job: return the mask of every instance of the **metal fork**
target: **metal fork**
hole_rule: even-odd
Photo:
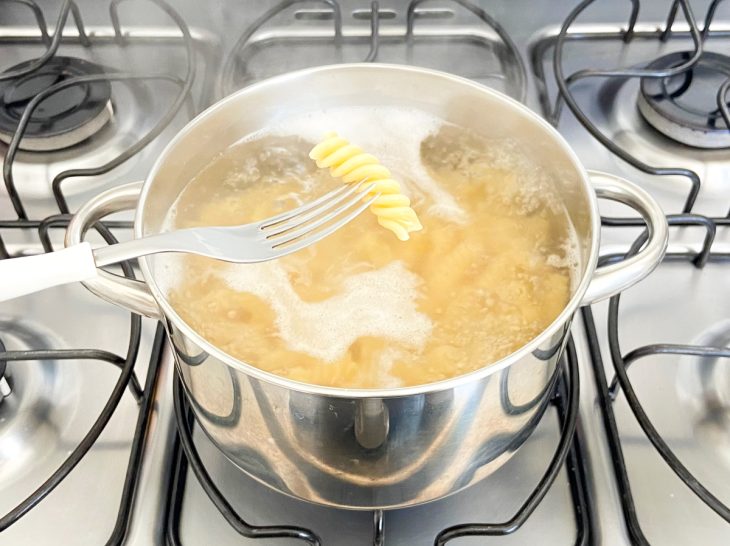
[[[222,227],[201,227],[181,229],[95,249],[85,242],[58,251],[37,256],[0,260],[0,302],[53,286],[90,279],[97,275],[97,268],[146,255],[165,252],[178,252],[189,253],[237,263],[253,263],[272,260],[300,250],[323,239],[353,220],[381,195],[377,193],[363,200],[363,193],[367,193],[374,185],[363,182],[341,187],[299,207],[261,221],[238,226]]]

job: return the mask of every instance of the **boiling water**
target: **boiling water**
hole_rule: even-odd
[[[372,388],[423,384],[463,374],[490,364],[514,351],[543,331],[565,307],[571,294],[571,277],[577,269],[573,231],[550,178],[510,140],[485,138],[418,111],[349,108],[310,113],[244,139],[211,161],[183,190],[169,218],[170,226],[231,225],[253,221],[293,208],[342,184],[314,166],[307,153],[326,131],[334,130],[379,158],[402,184],[425,228],[403,243],[377,224],[375,216],[366,211],[353,222],[316,245],[279,260],[256,265],[231,264],[193,256],[167,258],[163,280],[170,302],[183,319],[207,340],[238,359],[290,379],[329,386]]]

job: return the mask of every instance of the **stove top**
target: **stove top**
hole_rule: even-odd
[[[189,119],[222,96],[262,78],[317,64],[359,61],[406,63],[449,71],[503,91],[541,113],[566,137],[588,168],[620,174],[655,195],[669,217],[671,237],[668,257],[652,275],[620,296],[578,312],[555,396],[536,430],[508,463],[481,483],[448,498],[418,507],[384,512],[348,512],[312,505],[278,494],[241,473],[212,444],[196,424],[177,381],[162,327],[97,299],[80,286],[65,286],[0,304],[0,545],[49,544],[375,544],[379,545],[446,544],[727,544],[730,539],[730,294],[730,160],[727,104],[730,21],[719,1],[635,1],[619,6],[605,0],[489,3],[465,0],[221,2],[211,5],[189,1],[31,2],[12,0],[0,12],[0,148],[5,186],[0,198],[0,260],[59,248],[71,213],[88,198],[106,188],[143,178],[161,149]],[[619,206],[603,202],[602,262],[620,260],[641,242],[643,222]],[[88,239],[101,245],[132,237],[128,215],[100,224]]]

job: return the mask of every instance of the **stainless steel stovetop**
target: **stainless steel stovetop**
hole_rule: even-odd
[[[0,386],[0,545],[86,544],[299,544],[301,539],[275,537],[282,526],[299,526],[301,538],[319,536],[323,545],[420,545],[453,538],[453,544],[595,544],[718,545],[730,543],[730,269],[730,150],[703,150],[677,143],[650,126],[637,108],[638,78],[587,76],[568,85],[574,102],[554,111],[558,90],[553,62],[556,45],[561,51],[564,76],[580,70],[643,66],[672,52],[693,52],[692,25],[679,5],[672,34],[661,39],[672,1],[591,2],[560,39],[560,29],[577,2],[473,2],[441,0],[410,3],[396,1],[286,2],[239,2],[199,3],[192,0],[118,2],[119,27],[115,27],[106,2],[77,2],[89,43],[69,15],[57,55],[76,57],[145,79],[121,79],[111,85],[112,120],[90,138],[62,151],[28,152],[0,143],[6,186],[0,193],[0,259],[60,247],[68,213],[103,188],[144,178],[154,158],[190,117],[227,93],[268,76],[319,64],[363,60],[415,64],[455,72],[519,98],[556,124],[589,168],[612,171],[640,184],[659,200],[672,222],[669,258],[647,279],[618,298],[583,311],[576,320],[560,393],[533,435],[503,469],[465,492],[428,505],[384,513],[334,511],[287,498],[244,476],[221,455],[194,424],[190,425],[195,452],[189,453],[185,406],[174,409],[174,367],[159,326],[100,301],[79,286],[62,287],[0,305],[0,365],[8,363]],[[0,71],[41,56],[52,39],[44,39],[26,2],[0,0]],[[624,254],[642,229],[627,211],[604,203],[603,253],[610,261]],[[717,7],[704,48],[722,54],[730,44],[730,12],[719,2],[690,2],[700,30],[709,7]],[[625,361],[632,361],[628,375],[633,390],[619,389],[613,402],[607,386]],[[38,2],[51,36],[65,2]],[[130,238],[129,216],[108,224],[118,239]],[[630,406],[640,406],[656,431],[643,432]],[[649,438],[678,458],[684,468],[666,463]],[[273,538],[255,539],[253,526],[272,526]],[[340,7],[342,40],[336,47],[334,6]],[[632,6],[641,6],[631,35],[625,33]],[[689,95],[694,102],[718,91],[715,86]],[[569,404],[575,383],[579,386],[579,406]],[[563,434],[577,413],[575,437]],[[133,364],[137,382],[121,382]],[[588,129],[569,107],[586,114]],[[453,528],[470,522],[482,527]],[[723,124],[718,110],[712,123]],[[685,469],[693,479],[679,478]]]

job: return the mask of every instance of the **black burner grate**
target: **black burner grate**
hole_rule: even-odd
[[[70,217],[62,187],[63,181],[71,177],[92,177],[111,171],[145,147],[167,126],[187,99],[195,76],[192,39],[186,24],[173,8],[163,0],[146,0],[156,5],[172,19],[181,35],[173,41],[187,49],[187,73],[183,79],[165,74],[135,74],[112,71],[90,71],[85,75],[62,78],[24,104],[3,160],[3,179],[17,218],[0,220],[0,230],[36,234],[46,252],[53,251],[49,230],[67,227]],[[47,106],[57,94],[79,89],[105,89],[115,82],[133,80],[171,81],[180,87],[180,92],[170,108],[150,132],[108,163],[91,169],[73,169],[58,173],[53,182],[53,190],[60,214],[38,219],[29,218],[13,178],[13,163],[25,137],[38,137],[36,109]],[[8,361],[83,360],[107,362],[121,369],[120,374],[107,402],[90,429],[57,470],[37,489],[7,514],[0,516],[0,532],[14,524],[38,504],[65,479],[91,448],[110,420],[126,389],[140,406],[116,522],[107,544],[120,544],[124,541],[128,526],[151,414],[164,340],[164,329],[158,324],[144,387],[140,383],[133,369],[139,355],[142,324],[140,316],[131,314],[126,355],[122,356],[101,350],[91,349],[9,351],[0,343],[0,371],[4,370]],[[56,53],[65,41],[64,30],[69,14],[73,17],[77,32],[77,42],[88,48],[104,41],[86,33],[80,10],[72,0],[64,0],[52,39],[49,35],[42,9],[32,0],[8,0],[29,7],[37,24],[41,42],[47,50],[36,59],[0,73],[0,82],[27,77],[38,70],[64,60]],[[117,7],[125,0],[112,0],[108,7],[116,42],[121,46],[135,44],[139,41],[122,33]],[[110,244],[117,242],[112,230],[132,228],[130,222],[98,222],[94,228]],[[12,259],[3,240],[0,235],[0,259]],[[135,273],[130,263],[122,263],[123,275],[134,279]],[[36,43],[34,38],[28,38],[26,43]]]
[[[557,35],[543,38],[533,46],[531,58],[544,113],[557,127],[564,103],[588,132],[615,155],[645,173],[658,176],[683,176],[691,182],[682,213],[667,216],[669,225],[675,229],[696,226],[705,228],[704,240],[700,250],[666,254],[665,261],[688,263],[699,269],[710,263],[730,263],[730,254],[712,251],[717,228],[730,226],[730,216],[713,218],[691,213],[702,182],[697,172],[684,168],[663,168],[651,166],[621,147],[600,131],[578,105],[571,92],[571,86],[581,79],[594,77],[609,78],[642,78],[642,88],[655,89],[657,82],[667,82],[691,73],[691,69],[726,57],[704,52],[704,42],[711,36],[730,37],[728,31],[713,31],[711,25],[720,0],[713,0],[708,7],[702,28],[696,22],[688,0],[673,0],[664,28],[653,31],[635,31],[640,1],[632,0],[632,10],[625,30],[614,32],[588,33],[570,33],[571,26],[578,17],[595,0],[584,0],[568,16]],[[620,350],[618,313],[621,296],[614,296],[610,301],[608,315],[608,332],[610,355],[617,376],[609,383],[606,378],[592,308],[584,308],[582,314],[587,332],[604,425],[607,433],[624,516],[633,543],[648,544],[638,519],[613,406],[619,387],[627,398],[628,405],[648,439],[670,468],[696,496],[724,520],[730,523],[730,507],[726,506],[695,478],[668,446],[647,416],[627,374],[628,365],[651,355],[664,354],[710,356],[730,359],[730,348],[666,343],[643,346],[624,354]],[[562,54],[566,44],[590,41],[613,42],[618,46],[636,40],[667,40],[671,39],[693,40],[694,48],[671,63],[650,61],[645,66],[611,69],[582,69],[565,77],[562,66]],[[715,119],[721,114],[725,127],[730,127],[730,117],[725,97],[730,86],[723,68],[720,72],[725,77],[717,79]],[[553,48],[554,77],[560,93],[553,104],[550,100],[544,66],[548,51]],[[645,224],[640,219],[603,217],[602,225],[612,227],[641,227]],[[689,30],[676,31],[672,28],[680,8]],[[629,254],[636,252],[647,239],[644,232],[634,244]],[[603,264],[624,259],[624,254],[602,257]]]
[[[608,315],[608,335],[611,358],[616,375],[609,384],[605,374],[593,314],[589,307],[582,310],[588,336],[596,382],[602,404],[601,408],[620,490],[622,505],[631,536],[637,544],[648,544],[637,518],[636,507],[632,495],[619,434],[613,410],[613,405],[620,388],[626,397],[629,407],[649,440],[672,470],[696,496],[724,520],[730,523],[730,509],[708,490],[685,466],[669,447],[646,414],[628,376],[628,367],[643,358],[659,354],[688,355],[723,358],[730,358],[730,348],[698,345],[683,345],[667,343],[642,346],[623,354],[619,345],[619,324],[618,315],[621,296],[615,296],[610,299]],[[708,233],[703,246],[699,251],[668,253],[664,261],[688,263],[697,268],[703,268],[707,263],[730,264],[730,253],[712,252],[715,225],[711,220],[706,225]],[[677,217],[668,216],[670,226],[685,227],[696,224],[681,216]],[[602,258],[603,264],[624,259],[625,255],[609,255]],[[646,239],[643,233],[630,250],[629,255],[637,251]]]
[[[295,56],[298,51],[306,51],[305,55],[297,58],[296,69],[316,64],[351,61],[370,62],[381,60],[385,49],[397,50],[403,54],[400,61],[409,64],[422,64],[454,72],[454,59],[458,47],[470,45],[472,54],[479,54],[484,61],[486,73],[472,74],[466,76],[506,84],[505,92],[524,102],[527,91],[527,77],[525,64],[515,44],[505,30],[486,10],[469,0],[451,0],[435,7],[429,7],[430,0],[411,0],[402,13],[392,9],[382,9],[377,1],[370,2],[369,9],[359,9],[352,12],[355,19],[370,20],[370,31],[367,35],[343,28],[343,10],[336,0],[285,0],[270,8],[252,23],[239,38],[225,59],[218,83],[218,95],[224,96],[261,78],[273,75],[269,72],[259,73],[255,67],[257,56],[274,47],[279,55]],[[331,21],[331,32],[326,32],[327,23],[314,31],[303,25],[297,32],[274,33],[272,37],[257,40],[257,33],[293,6],[320,4],[320,9],[304,8],[293,13],[294,21]],[[437,32],[419,33],[424,22],[446,20],[456,16],[452,6],[458,6],[472,17],[474,21],[496,36],[485,38],[482,34],[459,30],[447,24],[440,25]],[[404,14],[403,25],[397,27],[397,32],[381,30],[381,21],[395,18]],[[448,65],[433,65],[435,52],[439,49],[455,53],[448,56]],[[345,57],[345,46],[367,48],[367,53],[359,58]],[[422,49],[433,54],[429,57],[415,54]]]
[[[518,510],[508,521],[495,523],[473,523],[456,525],[442,530],[434,539],[434,546],[442,546],[460,537],[475,536],[505,536],[517,533],[546,495],[563,467],[567,469],[577,526],[576,546],[590,544],[592,533],[590,502],[584,464],[585,458],[580,434],[576,429],[579,397],[577,356],[571,339],[561,367],[556,392],[551,401],[561,425],[560,441],[548,467],[538,484]],[[183,509],[184,493],[190,468],[207,495],[233,529],[244,538],[255,539],[282,537],[297,539],[310,544],[319,546],[321,541],[315,530],[283,525],[269,526],[254,526],[242,519],[227,501],[213,482],[198,454],[193,438],[194,416],[185,396],[181,381],[176,376],[174,388],[175,413],[178,429],[174,450],[174,471],[167,497],[170,501],[167,510],[166,543],[171,546],[183,545],[180,535],[181,514]],[[377,546],[387,544],[385,523],[386,515],[382,510],[373,511],[373,532],[372,545]]]
[[[514,516],[505,522],[463,524],[443,529],[434,539],[434,545],[441,546],[461,537],[474,536],[506,536],[518,532],[545,496],[563,467],[567,470],[577,527],[576,545],[590,544],[592,534],[592,522],[582,440],[576,426],[578,411],[578,364],[572,339],[568,346],[556,392],[550,403],[555,407],[561,426],[559,444],[548,468],[542,478]],[[184,499],[184,492],[190,468],[207,495],[233,529],[243,537],[254,539],[281,537],[288,537],[315,545],[322,544],[315,530],[283,525],[259,527],[247,523],[226,500],[211,479],[201,461],[192,438],[194,417],[186,401],[180,381],[175,379],[175,410],[178,427],[178,433],[175,444],[175,465],[168,496],[170,503],[167,510],[166,543],[171,546],[181,545],[180,522]],[[246,61],[250,59],[248,50],[257,31],[279,14],[303,0],[285,0],[262,15],[243,34],[227,57],[219,84],[219,94],[237,89],[236,76],[250,84]],[[526,93],[526,72],[524,63],[515,45],[501,26],[483,9],[468,0],[451,0],[456,4],[467,10],[495,31],[502,41],[493,46],[503,59],[509,59],[517,68],[519,85],[518,98],[524,100]],[[322,4],[326,9],[295,14],[296,18],[315,18],[333,21],[332,35],[326,38],[331,46],[336,48],[349,39],[355,41],[362,39],[344,37],[342,27],[342,9],[335,0],[322,0]],[[387,12],[381,11],[378,2],[372,2],[369,10],[358,10],[357,18],[369,18],[371,22],[370,47],[365,62],[377,60],[381,39],[379,21]],[[445,10],[419,11],[426,0],[411,0],[406,11],[406,31],[402,38],[404,44],[413,43],[415,22],[422,15],[425,19]],[[386,513],[374,510],[372,544],[376,546],[387,544],[385,520]],[[311,40],[321,40],[320,36],[312,36]]]
[[[183,79],[165,74],[131,74],[118,72],[72,78],[55,84],[27,103],[5,156],[2,176],[18,218],[0,221],[0,229],[36,231],[46,251],[52,250],[49,234],[51,228],[65,228],[70,218],[62,183],[70,177],[90,177],[108,172],[133,156],[160,134],[186,101],[195,78],[191,34],[179,15],[164,0],[147,0],[159,6],[179,27],[188,56],[187,71]],[[169,81],[180,87],[179,94],[167,112],[147,135],[109,163],[92,169],[73,169],[58,174],[53,181],[53,190],[60,214],[42,219],[29,219],[13,178],[13,163],[35,111],[49,95],[97,82],[121,82],[135,79]],[[121,368],[122,372],[109,401],[96,423],[64,464],[41,488],[0,520],[0,530],[11,525],[46,496],[75,466],[102,431],[126,387],[141,405],[118,517],[110,543],[119,545],[125,538],[150,415],[164,334],[158,325],[149,371],[143,389],[132,371],[139,347],[140,318],[131,317],[128,352],[124,357],[94,350],[16,352],[0,351],[0,366],[10,360],[75,358],[106,361]],[[578,411],[578,383],[576,351],[571,341],[564,358],[557,391],[551,402],[557,413],[562,430],[559,445],[545,474],[515,515],[506,522],[459,525],[442,530],[433,540],[438,546],[465,536],[505,536],[517,532],[543,499],[561,469],[566,468],[577,522],[576,544],[590,544],[592,536],[591,508],[584,462],[586,458],[580,431],[575,429]],[[233,509],[213,484],[197,454],[192,438],[193,418],[177,379],[174,398],[178,432],[174,449],[175,468],[170,490],[166,524],[167,544],[180,544],[179,529],[186,481],[190,468],[216,507],[240,535],[252,538],[290,537],[314,544],[320,544],[315,530],[284,526],[258,527],[246,523]],[[581,39],[567,34],[571,23],[592,1],[588,0],[575,9],[556,38],[536,45],[538,59],[549,47],[556,46],[556,74],[561,94],[553,108],[546,96],[543,73],[535,66],[542,101],[556,123],[564,102],[589,131],[612,151],[642,171],[658,175],[681,175],[692,181],[684,212],[690,213],[700,186],[700,177],[692,170],[657,168],[642,163],[602,135],[580,111],[570,95],[570,83],[589,76],[667,77],[665,72],[640,70],[584,71],[565,78],[560,68],[560,52],[565,42]],[[11,0],[29,7],[38,23],[40,36],[48,50],[26,68],[14,71],[13,78],[27,74],[53,59],[63,41],[62,32],[69,14],[74,18],[80,44],[91,48],[96,38],[86,34],[79,8],[71,0],[65,0],[52,39],[48,33],[41,9],[31,0]],[[695,22],[687,0],[674,1],[666,31],[645,35],[633,31],[638,13],[638,0],[634,0],[628,30],[615,36],[620,40],[670,38],[672,22],[681,7],[691,31],[676,34],[692,38],[695,46],[688,62],[671,70],[680,72],[699,59],[718,0],[711,3],[702,32]],[[610,390],[596,353],[593,362],[603,399],[602,412],[610,435],[616,470],[622,490],[622,500],[633,536],[640,542],[642,535],[638,527],[610,402]],[[525,66],[512,40],[487,12],[467,0],[453,0],[495,31],[502,41],[493,50],[516,65],[519,94],[523,98],[526,91]],[[700,252],[667,259],[685,259],[700,267],[709,261],[730,259],[710,250],[717,225],[730,225],[728,218],[711,219],[686,213],[669,218],[674,226],[701,225],[707,229],[706,245]],[[281,11],[297,4],[300,0],[286,0],[265,13],[240,39],[227,60],[222,87],[235,85],[225,79],[245,69],[246,47],[256,31]],[[367,15],[371,22],[370,47],[366,60],[376,60],[384,39],[380,32],[380,21],[389,14],[374,1]],[[322,1],[327,11],[316,16],[333,21],[333,41],[349,39],[341,34],[341,9],[335,0]],[[412,0],[407,9],[407,30],[403,41],[413,40],[423,0]],[[386,514],[377,510],[373,516],[373,544],[386,544]],[[620,383],[627,393],[631,388],[624,367],[632,357],[617,352],[614,359]],[[123,45],[131,40],[121,32],[117,9],[122,0],[111,0],[110,15],[118,44]],[[116,242],[112,229],[131,227],[127,222],[100,222],[94,227],[110,243]],[[726,122],[730,119],[724,99],[730,80],[718,89],[718,106]],[[640,226],[634,219],[606,218],[603,224],[615,226]],[[591,332],[591,309],[583,311],[591,339],[595,342],[595,329]],[[0,236],[0,259],[10,257]],[[134,277],[132,267],[125,263],[124,274]],[[440,8],[422,12],[435,16],[444,11]],[[650,439],[662,441],[656,432],[648,432]],[[654,347],[646,351],[666,350]],[[614,319],[612,329],[619,329]]]
[[[615,155],[642,172],[658,176],[679,176],[688,179],[690,186],[682,212],[691,213],[702,184],[699,174],[691,169],[676,167],[670,168],[652,166],[621,147],[597,127],[581,109],[571,92],[571,86],[581,80],[588,78],[636,78],[661,80],[687,72],[701,60],[705,41],[709,36],[730,37],[729,31],[711,31],[710,27],[717,8],[723,0],[713,0],[709,6],[701,30],[697,23],[688,0],[675,0],[672,4],[665,28],[652,31],[635,31],[639,10],[640,0],[632,0],[632,9],[626,29],[621,31],[594,33],[571,33],[570,29],[575,21],[595,0],[583,0],[568,16],[557,35],[541,38],[531,47],[531,60],[543,113],[554,125],[558,124],[564,104],[592,136]],[[576,43],[589,41],[612,42],[619,44],[629,43],[634,40],[651,41],[671,39],[691,39],[694,47],[687,55],[687,61],[667,69],[650,68],[650,60],[645,67],[631,67],[611,69],[581,69],[567,76],[563,73],[562,61],[563,51],[567,43]],[[547,54],[553,48],[554,74],[559,93],[554,103],[550,100],[544,67]],[[724,97],[730,86],[729,79],[718,90],[717,100],[719,109],[726,124],[730,117]],[[673,25],[680,6],[689,30],[674,31]],[[612,219],[610,225],[642,225],[640,220]]]
[[[13,178],[13,163],[34,112],[43,101],[55,94],[71,88],[100,82],[157,81],[168,81],[180,86],[180,91],[168,110],[151,130],[141,139],[132,145],[120,155],[103,165],[87,169],[70,169],[55,176],[52,182],[52,188],[60,213],[67,214],[69,210],[62,188],[62,183],[69,178],[90,177],[106,173],[117,167],[139,152],[157,137],[176,115],[188,97],[195,78],[194,49],[189,29],[179,14],[163,0],[146,0],[159,6],[174,22],[182,34],[182,42],[186,48],[187,58],[186,74],[183,79],[167,74],[141,74],[122,72],[109,72],[99,75],[78,76],[56,83],[34,97],[25,108],[5,155],[3,166],[3,177],[8,194],[18,217],[18,221],[29,220]],[[0,80],[21,77],[41,67],[55,55],[61,43],[62,31],[69,12],[73,12],[82,44],[90,46],[95,42],[86,35],[80,13],[73,0],[65,0],[53,39],[46,52],[33,63],[21,70],[10,72],[6,71],[0,76]],[[111,0],[109,11],[117,43],[121,46],[128,44],[131,39],[122,33],[117,7],[126,0]],[[4,244],[0,238],[0,257],[8,257]],[[21,222],[18,227],[39,227],[39,225],[26,225]],[[14,227],[3,222],[0,227]]]

